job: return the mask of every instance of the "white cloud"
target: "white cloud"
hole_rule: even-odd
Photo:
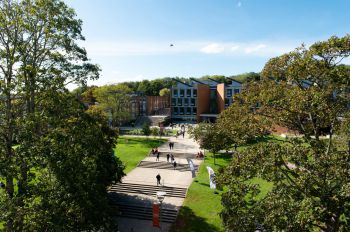
[[[231,47],[231,51],[235,51],[239,49],[239,46],[237,45],[235,45]]]
[[[213,54],[222,53],[225,49],[226,48],[222,45],[217,43],[213,43],[211,44],[210,44],[200,49],[201,52],[209,54]]]
[[[241,7],[242,6],[242,2],[240,0],[237,4],[237,7]]]
[[[245,48],[245,52],[249,54],[250,53],[258,52],[266,48],[268,46],[264,44],[259,44],[257,45],[248,46]]]

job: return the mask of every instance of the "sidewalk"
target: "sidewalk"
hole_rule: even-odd
[[[156,186],[156,175],[159,173],[161,177],[161,181],[162,185],[170,187],[175,187],[188,188],[193,180],[192,175],[190,171],[183,171],[164,169],[137,167],[121,180],[125,183],[152,185]],[[160,152],[169,153],[173,154],[175,157],[175,161],[179,164],[187,164],[187,160],[185,158],[177,157],[175,153],[183,153],[196,155],[199,150],[199,147],[197,143],[191,139],[185,133],[185,139],[180,136],[178,138],[170,137],[168,142],[165,143],[158,148]],[[141,220],[129,218],[118,218],[120,232],[147,232],[160,231],[159,229],[152,226],[152,221]],[[166,195],[161,207],[165,209],[167,208],[179,210],[185,198],[175,197],[168,197]],[[156,196],[152,196],[132,193],[127,195],[144,199],[153,202],[157,202]],[[162,231],[164,232],[169,231],[171,223],[162,223]],[[142,161],[149,161],[156,162],[156,157],[148,156]],[[201,165],[202,160],[193,159],[193,163],[196,165]],[[169,149],[169,141],[174,142],[174,150]],[[161,155],[159,162],[167,162],[165,157]]]

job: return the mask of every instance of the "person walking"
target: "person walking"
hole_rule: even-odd
[[[185,135],[185,131],[183,131],[182,133],[183,139]]]
[[[175,171],[177,164],[175,160],[174,160],[173,164],[174,168]]]
[[[159,160],[160,153],[158,152],[156,157],[156,161],[160,161]]]
[[[172,142],[172,151],[174,148],[174,142]]]
[[[174,161],[174,157],[172,153],[171,155],[171,161],[173,164]]]
[[[169,162],[170,156],[170,154],[167,154],[167,162]]]
[[[169,142],[169,148],[171,151],[172,147],[172,142]]]
[[[161,177],[159,173],[158,173],[156,177],[157,181],[157,186],[162,184],[160,182],[161,178]]]

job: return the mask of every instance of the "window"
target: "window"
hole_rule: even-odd
[[[195,115],[196,115],[196,107],[193,107],[192,110],[192,114]]]
[[[172,106],[175,106],[176,104],[176,98],[172,98]]]
[[[182,106],[182,99],[178,98],[177,101],[178,99],[177,104],[178,106]]]
[[[193,92],[193,97],[197,97],[197,89],[194,89]]]
[[[234,89],[234,94],[236,94],[240,93],[240,89]]]
[[[178,114],[178,109],[179,108],[175,107],[173,109],[173,114],[176,115]]]
[[[184,108],[182,107],[179,108],[180,110],[179,114],[182,115],[184,114]]]
[[[232,95],[232,89],[227,89],[227,97],[231,97]]]
[[[191,108],[189,107],[187,107],[186,112],[187,115],[190,115],[191,113]]]
[[[225,106],[229,106],[229,99],[227,98],[225,98]]]
[[[178,96],[178,91],[179,90],[175,89],[173,91],[173,96],[176,97]]]
[[[196,102],[196,99],[195,98],[191,98],[191,106],[195,106]]]
[[[189,104],[189,100],[190,99],[186,98],[184,100],[184,106],[188,106]]]
[[[180,89],[180,97],[184,97],[184,91],[185,93],[184,89]]]
[[[191,89],[187,89],[186,91],[186,95],[187,97],[191,97]]]

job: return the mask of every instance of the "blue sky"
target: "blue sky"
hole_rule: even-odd
[[[316,41],[325,40],[333,35],[342,36],[350,33],[350,15],[348,11],[350,7],[350,1],[346,0],[329,1],[325,0],[173,0],[67,0],[67,4],[75,9],[79,18],[83,20],[83,33],[87,40],[81,44],[87,49],[92,62],[99,64],[102,69],[100,80],[88,83],[98,85],[146,79],[153,79],[167,76],[196,77],[207,75],[233,75],[251,71],[259,72],[270,58],[280,55],[293,49],[303,43],[309,45]]]

